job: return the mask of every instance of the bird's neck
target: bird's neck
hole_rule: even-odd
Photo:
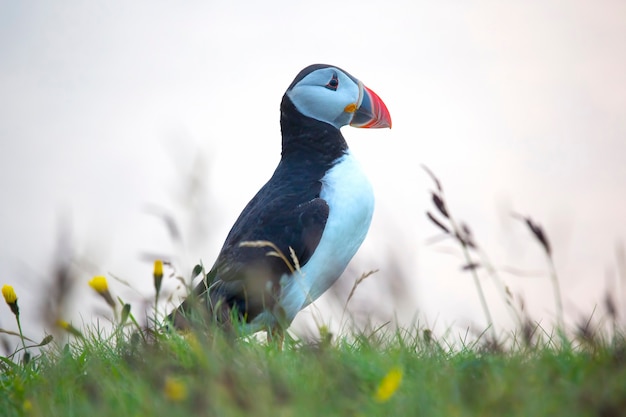
[[[287,95],[284,95],[281,105],[282,159],[297,155],[306,155],[307,159],[313,158],[318,159],[323,163],[329,163],[336,160],[346,153],[348,146],[339,129],[327,123],[319,121],[303,115],[297,110]]]

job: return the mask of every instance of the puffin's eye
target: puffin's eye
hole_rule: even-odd
[[[325,87],[328,89],[335,91],[337,90],[339,83],[339,81],[336,74],[333,74],[332,79],[329,81]]]

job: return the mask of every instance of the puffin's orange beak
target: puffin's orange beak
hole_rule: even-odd
[[[354,114],[350,126],[361,128],[391,128],[392,124],[390,113],[384,103],[377,94],[359,82],[359,104],[352,108]],[[347,107],[345,111],[350,111]]]

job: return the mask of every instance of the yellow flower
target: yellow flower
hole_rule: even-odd
[[[186,385],[178,378],[167,376],[165,382],[163,392],[166,398],[171,401],[175,402],[179,402],[185,400],[188,394]]]
[[[160,260],[156,260],[154,263],[154,270],[153,274],[154,280],[154,285],[158,296],[161,286],[163,275],[163,262]]]
[[[160,260],[156,260],[154,263],[154,276],[163,276],[163,262]]]
[[[2,294],[6,302],[10,306],[11,310],[16,316],[19,315],[19,309],[17,303],[17,296],[15,292],[13,287],[9,285],[4,285],[2,288]]]
[[[190,333],[184,337],[193,352],[199,355],[203,354],[203,350],[201,345],[195,333]]]
[[[60,319],[56,321],[56,324],[61,328],[71,334],[78,337],[82,338],[83,336],[81,332],[69,323],[66,321]]]
[[[28,412],[32,411],[32,403],[30,400],[26,399],[23,403],[23,410],[24,412]]]
[[[108,284],[106,278],[103,276],[94,276],[89,282],[89,284],[96,292],[101,293],[108,291]]]
[[[115,302],[109,291],[108,286],[107,279],[103,276],[95,276],[89,281],[89,285],[101,296],[102,296],[110,307],[115,308]]]
[[[374,396],[374,399],[378,402],[384,402],[388,401],[397,390],[401,384],[403,373],[399,367],[395,367],[388,372],[383,378],[380,383]]]
[[[2,288],[2,293],[5,300],[8,305],[12,304],[16,302],[17,300],[17,296],[15,292],[13,287],[9,285],[4,285]]]

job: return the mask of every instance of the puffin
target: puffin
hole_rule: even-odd
[[[282,138],[282,149],[280,161],[272,176],[243,209],[228,234],[213,266],[184,302],[170,314],[169,318],[176,328],[189,328],[194,310],[204,312],[203,317],[210,317],[219,324],[232,323],[234,316],[244,327],[244,331],[250,333],[265,330],[270,338],[277,334],[281,337],[299,312],[323,294],[340,277],[366,237],[374,210],[374,195],[372,187],[361,167],[351,152],[341,132],[343,126],[362,128],[391,128],[392,123],[389,111],[380,97],[356,78],[337,66],[314,63],[300,71],[284,93],[280,107],[280,122]]]

